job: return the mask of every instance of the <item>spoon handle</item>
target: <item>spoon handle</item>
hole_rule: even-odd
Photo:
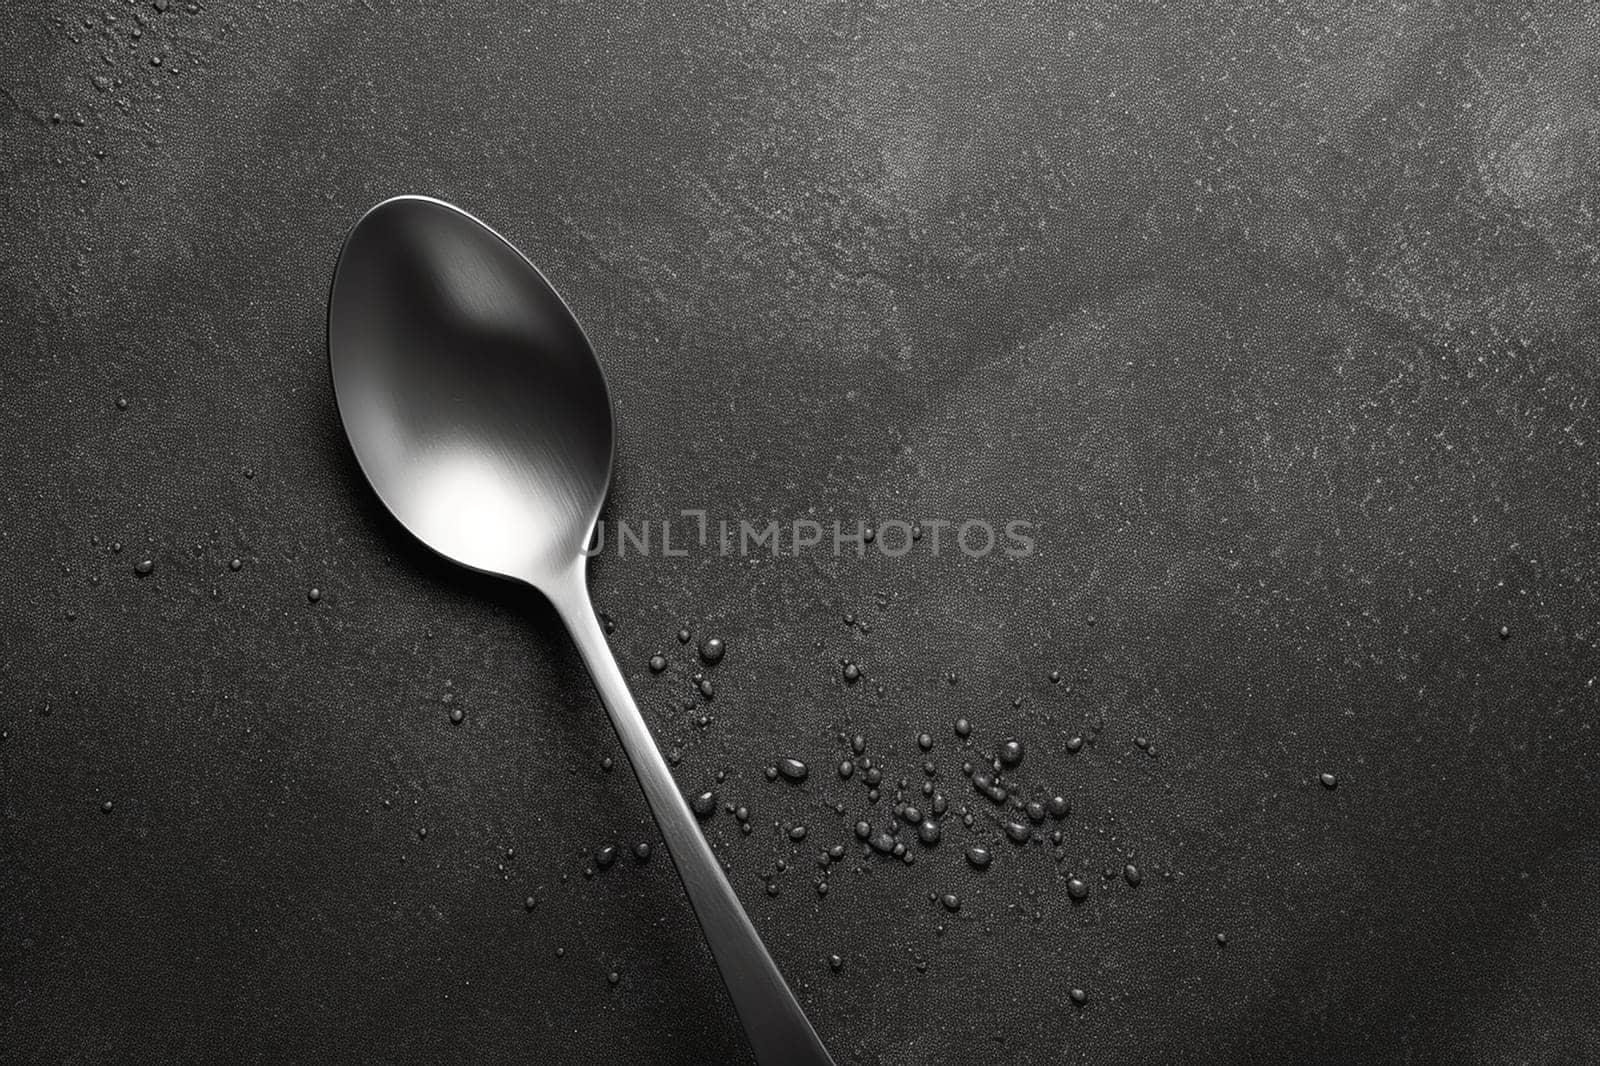
[[[570,633],[594,681],[612,723],[640,783],[760,1066],[833,1066],[833,1062],[760,939],[699,828],[628,689],[589,600],[581,560],[573,578],[563,582],[566,588],[546,590]]]

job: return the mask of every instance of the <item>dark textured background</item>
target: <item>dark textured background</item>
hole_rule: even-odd
[[[670,867],[661,857],[583,877],[589,848],[653,835],[602,714],[548,609],[432,562],[383,517],[347,458],[324,369],[324,298],[341,234],[375,200],[404,191],[448,197],[493,223],[544,267],[588,328],[616,392],[622,447],[611,515],[1029,516],[1041,527],[1033,559],[601,559],[591,582],[623,665],[686,790],[728,770],[722,798],[751,807],[753,834],[720,813],[707,828],[768,943],[840,1061],[1576,1061],[1600,1059],[1600,790],[1595,779],[1597,342],[1600,338],[1600,7],[1575,3],[521,4],[476,0],[135,4],[12,4],[0,29],[0,440],[5,458],[0,638],[0,1057],[8,1061],[405,1059],[726,1062],[747,1054]],[[843,729],[916,787],[928,729],[943,789],[975,815],[911,867],[859,855],[848,826],[888,812],[832,773]],[[974,719],[973,755],[1014,734],[1029,744],[1018,788],[1072,799],[1064,848],[1010,846],[959,772],[956,716]],[[730,641],[706,728],[681,708],[692,654],[674,638],[681,624]],[[813,762],[804,787],[767,783],[761,768],[784,753]],[[850,839],[825,899],[813,890],[819,846]],[[1132,854],[1146,872],[1139,889],[1101,876]],[[961,859],[974,841],[998,853],[982,876]],[[1076,871],[1094,892],[1072,908],[1063,884]],[[868,682],[844,686],[842,656],[862,662]],[[959,892],[957,917],[928,899]]]

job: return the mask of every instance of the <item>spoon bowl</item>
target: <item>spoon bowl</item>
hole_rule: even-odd
[[[454,205],[410,195],[385,201],[368,212],[350,231],[336,267],[328,315],[329,357],[338,410],[359,465],[387,509],[426,546],[465,567],[536,586],[553,603],[577,646],[641,786],[760,1066],[832,1066],[832,1061],[770,957],[712,853],[632,697],[588,601],[584,551],[609,485],[614,447],[613,410],[605,379],[588,341],[566,304],[532,263],[499,234]]]
[[[544,587],[586,544],[609,484],[613,452],[613,412],[607,385],[587,339],[565,303],[534,265],[501,236],[458,208],[423,197],[401,197],[377,205],[352,229],[336,269],[327,327],[337,405],[359,465],[387,509],[425,544],[458,564]]]

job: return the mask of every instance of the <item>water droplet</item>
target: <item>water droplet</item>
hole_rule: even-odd
[[[143,559],[134,567],[136,575],[142,577],[150,575],[153,571],[154,565],[153,560],[149,559]]]
[[[698,683],[698,689],[703,698],[710,699],[714,697],[714,688],[710,678],[702,678]]]
[[[1049,674],[1049,679],[1052,684],[1059,684],[1061,680],[1061,675],[1059,670],[1052,670]]]
[[[524,907],[527,912],[533,912],[538,906],[537,900],[534,896],[530,895],[524,899]]]
[[[1072,988],[1069,994],[1073,1004],[1080,1007],[1086,1004],[1088,999],[1087,993],[1082,988]]]
[[[926,733],[921,733],[918,738],[918,745],[924,751],[930,750],[933,744],[933,740],[930,734]]]
[[[865,841],[871,836],[871,828],[869,823],[863,820],[856,823],[853,828],[856,836],[859,840]]]
[[[717,800],[716,792],[711,791],[704,791],[693,798],[690,803],[691,809],[696,816],[703,820],[712,816],[716,810]]]
[[[608,844],[595,850],[593,857],[596,866],[603,871],[613,865],[617,857],[618,851],[617,846]]]
[[[114,808],[113,800],[107,799],[101,805],[102,812],[107,813],[111,813]]]
[[[789,756],[778,760],[777,765],[778,773],[790,782],[797,783],[804,781],[808,774],[808,767],[803,761]]]
[[[850,760],[846,759],[841,761],[838,768],[838,774],[841,779],[848,779],[853,775],[855,768],[854,763]]]
[[[664,656],[657,654],[651,657],[649,661],[649,667],[652,672],[659,673],[665,670],[667,665],[667,661]]]
[[[691,634],[689,628],[682,628],[678,631],[677,638],[681,644],[687,644],[691,638]]]
[[[894,854],[899,847],[903,855],[903,845],[898,844],[890,833],[883,831],[871,837],[869,843],[873,849],[881,854]]]
[[[967,849],[966,858],[971,866],[979,870],[986,870],[992,863],[992,854],[988,849],[980,846],[972,846]]]
[[[307,598],[309,602],[316,603],[320,601],[322,597],[322,591],[316,587],[311,587],[307,593]]]
[[[860,680],[861,675],[861,671],[858,665],[853,662],[844,664],[842,674],[846,683],[853,684]]]
[[[637,861],[641,863],[648,861],[652,854],[652,846],[647,842],[639,842],[632,851]]]
[[[1048,812],[1053,819],[1059,820],[1065,818],[1070,812],[1070,805],[1064,797],[1057,795],[1050,799],[1048,805]]]
[[[957,736],[961,738],[965,738],[969,737],[972,731],[972,726],[969,720],[963,717],[956,720],[954,726],[954,730]]]
[[[449,718],[452,723],[457,725],[461,724],[464,718],[464,711],[459,707],[453,707],[449,713]]]
[[[843,961],[839,955],[833,954],[828,957],[828,963],[830,967],[834,972],[838,972],[842,969]]]
[[[1138,887],[1142,881],[1142,873],[1136,865],[1129,863],[1123,867],[1123,876],[1130,887]]]
[[[1336,788],[1338,783],[1337,776],[1332,773],[1324,772],[1319,775],[1319,781],[1325,788],[1331,790]]]
[[[235,557],[230,560],[229,565],[230,570],[236,572],[240,571],[242,568],[242,559]]]
[[[1036,801],[1030,801],[1025,806],[1025,812],[1030,821],[1035,824],[1039,824],[1043,822],[1046,814],[1045,808],[1043,804]]]
[[[701,642],[699,649],[700,656],[705,663],[714,665],[722,659],[725,653],[726,647],[724,640],[719,637],[709,637]]]
[[[930,818],[923,821],[918,827],[918,836],[922,843],[929,846],[937,844],[942,839],[942,831],[938,823]]]
[[[1075,902],[1080,902],[1086,899],[1089,893],[1088,885],[1082,878],[1074,876],[1067,881],[1067,891],[1070,899]]]
[[[1508,625],[1500,625],[1498,632],[1499,637],[1502,641],[1510,639],[1511,632]]]
[[[959,911],[961,907],[961,903],[957,895],[950,893],[940,896],[940,902],[946,910],[953,913]]]
[[[797,842],[802,841],[806,838],[807,830],[805,826],[801,825],[796,825],[790,829],[788,835],[790,840]]]
[[[609,755],[603,757],[600,762],[601,769],[605,772],[610,772],[614,766],[614,760]]]
[[[1012,842],[1020,845],[1028,843],[1032,836],[1032,827],[1025,822],[1009,820],[1002,825],[1006,835]]]
[[[616,971],[612,971],[607,974],[607,979],[610,985],[615,986],[619,984],[620,980],[620,974]]]
[[[1006,788],[997,784],[988,773],[975,773],[972,778],[972,782],[975,788],[994,803],[999,804],[1004,804],[1010,796]]]
[[[129,401],[124,397],[118,397],[115,402],[115,405],[118,410],[127,410],[129,406]]]
[[[857,734],[852,737],[851,744],[852,750],[855,754],[859,755],[863,753],[865,749],[866,743],[864,736]]]
[[[1217,945],[1221,948],[1225,948],[1228,943],[1228,935],[1224,932],[1217,932],[1215,937]]]
[[[1024,753],[1024,747],[1020,741],[1013,739],[1008,739],[1000,746],[998,757],[1003,765],[1013,767],[1019,765],[1023,759]]]
[[[923,820],[923,815],[919,808],[912,806],[905,806],[900,813],[900,817],[906,822],[913,825],[920,824]]]

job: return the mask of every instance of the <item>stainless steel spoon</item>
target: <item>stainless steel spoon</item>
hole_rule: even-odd
[[[603,373],[576,319],[547,280],[513,245],[471,215],[438,200],[406,195],[371,208],[346,237],[336,268],[328,316],[329,356],[339,413],[360,466],[385,506],[422,542],[456,564],[533,585],[552,602],[580,651],[652,810],[757,1059],[764,1066],[809,1066],[832,1063],[731,888],[652,738],[605,640],[586,591],[584,552],[608,487],[613,459],[613,409]]]

